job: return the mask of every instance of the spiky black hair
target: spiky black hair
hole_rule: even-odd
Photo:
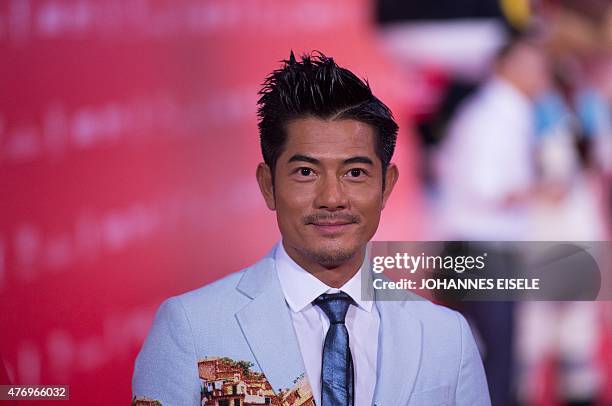
[[[274,71],[267,77],[259,94],[258,107],[259,128],[261,147],[264,160],[274,173],[277,160],[283,149],[286,139],[285,127],[291,120],[307,117],[314,117],[322,119],[353,119],[371,125],[377,134],[376,151],[382,163],[383,174],[390,162],[395,148],[398,127],[389,108],[373,95],[368,82],[360,79],[350,71],[337,65],[333,59],[317,51],[302,56],[301,60],[297,61],[292,50],[289,59],[282,61],[283,67]]]

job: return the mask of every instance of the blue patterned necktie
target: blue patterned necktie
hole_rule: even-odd
[[[323,349],[321,383],[322,383],[321,406],[352,406],[354,402],[354,380],[353,363],[349,345],[349,337],[345,322],[346,313],[353,300],[346,294],[341,292],[333,294],[323,294],[312,302],[321,308],[329,320],[330,326],[326,335]]]

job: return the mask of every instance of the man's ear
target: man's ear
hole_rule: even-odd
[[[389,197],[397,181],[399,176],[399,172],[397,167],[394,163],[390,163],[384,175],[385,177],[385,188],[383,192],[383,198],[382,205],[383,210]]]
[[[256,176],[259,187],[267,206],[271,210],[275,210],[274,188],[271,170],[267,164],[262,162],[258,164],[256,172]]]

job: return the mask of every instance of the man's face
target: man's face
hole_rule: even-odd
[[[394,185],[397,174],[397,168],[392,164],[387,171],[386,186],[383,192],[383,181],[382,164],[375,151],[375,133],[373,128],[367,124],[354,120],[323,120],[315,118],[304,118],[292,121],[286,126],[287,137],[284,149],[276,163],[273,190],[268,167],[262,164],[258,170],[258,179],[268,207],[277,212],[277,219],[285,247],[290,255],[306,259],[327,267],[337,266],[359,254],[377,230],[381,211]]]

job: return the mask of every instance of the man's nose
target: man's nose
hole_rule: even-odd
[[[348,208],[348,200],[341,180],[334,176],[328,176],[321,180],[319,189],[315,201],[316,208],[331,210],[333,211]]]

